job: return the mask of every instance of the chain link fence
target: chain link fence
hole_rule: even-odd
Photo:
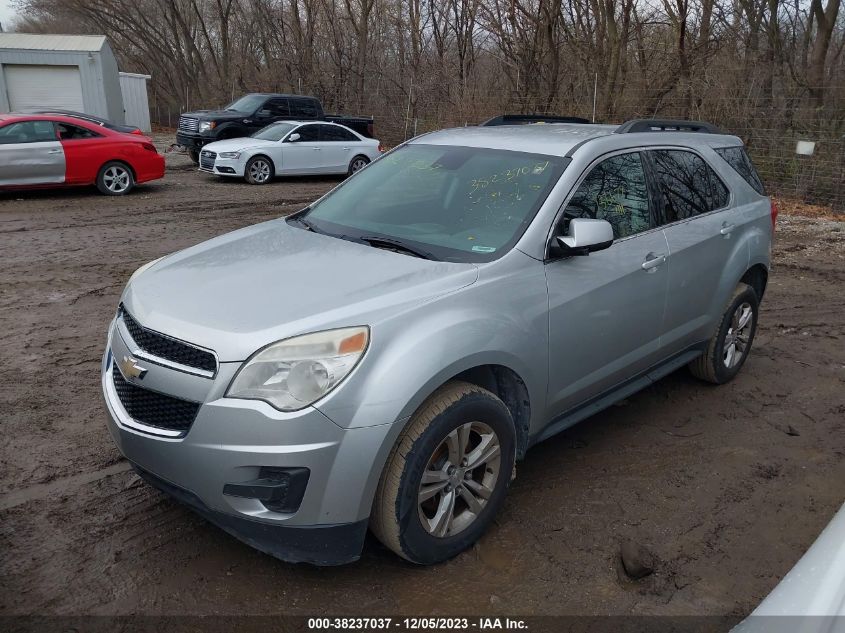
[[[677,99],[664,101],[657,110],[646,112],[633,107],[622,107],[610,118],[596,117],[596,123],[621,123],[632,118],[693,118],[708,121],[743,140],[770,194],[779,198],[825,207],[836,213],[845,213],[845,107],[828,108],[834,115],[803,111],[799,108],[775,111],[770,107],[759,107],[738,97],[712,99],[689,117],[684,117]],[[502,113],[558,114],[594,120],[593,99],[589,92],[552,108],[525,100],[519,93],[477,95],[462,107],[428,91],[395,88],[386,89],[382,86],[369,97],[369,111],[359,112],[352,109],[325,107],[334,112],[369,115],[375,118],[376,135],[388,148],[423,133],[446,128],[473,125]],[[154,123],[162,130],[175,130],[180,115],[186,108],[153,103],[150,111]],[[227,103],[190,103],[189,110],[223,108]],[[635,102],[648,101],[641,95],[625,93]]]

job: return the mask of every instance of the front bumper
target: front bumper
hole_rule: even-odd
[[[360,553],[386,442],[392,442],[391,424],[344,430],[314,407],[288,413],[278,411],[263,402],[224,398],[225,390],[241,363],[221,363],[214,377],[188,375],[175,368],[149,362],[135,346],[119,318],[113,323],[109,345],[102,362],[102,387],[108,411],[108,428],[121,453],[153,484],[185,502],[215,524],[262,551],[291,562],[305,561],[317,564],[338,564],[354,560]],[[130,418],[117,393],[112,375],[112,359],[133,356],[147,371],[143,378],[123,377],[139,387],[201,403],[190,429],[182,436],[164,436]],[[297,508],[282,512],[269,509],[261,499],[233,495],[226,492],[257,480],[266,469],[291,469],[306,468],[309,472],[306,489]]]
[[[198,133],[194,133],[190,134],[182,132],[177,132],[176,137],[177,144],[184,147],[198,151],[207,144],[218,139],[213,138],[207,138]]]
[[[189,507],[214,525],[256,549],[287,562],[296,563],[302,562],[322,566],[338,565],[353,562],[359,558],[367,528],[367,519],[348,524],[290,527],[251,520],[212,510],[191,492],[162,479],[133,463],[134,469],[146,482]]]

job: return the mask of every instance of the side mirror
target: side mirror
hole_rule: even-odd
[[[610,247],[614,239],[612,225],[605,220],[579,218],[571,219],[567,236],[555,236],[552,247],[554,255],[561,257],[584,255]]]
[[[294,142],[298,141],[302,138],[301,137],[299,133],[294,133],[289,136],[287,140],[290,142]]]

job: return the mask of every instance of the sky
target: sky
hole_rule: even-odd
[[[0,0],[0,21],[4,26],[4,28],[10,25],[14,16],[14,11],[11,5],[11,0]]]

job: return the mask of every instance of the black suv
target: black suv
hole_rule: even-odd
[[[199,157],[199,152],[204,145],[219,140],[249,136],[260,129],[272,123],[282,120],[310,121],[315,120],[329,121],[342,124],[369,138],[374,138],[373,117],[351,117],[336,115],[326,115],[319,100],[309,96],[283,94],[253,93],[241,97],[222,110],[202,110],[184,113],[180,117],[176,138],[177,144],[186,147],[192,160],[197,164]]]

